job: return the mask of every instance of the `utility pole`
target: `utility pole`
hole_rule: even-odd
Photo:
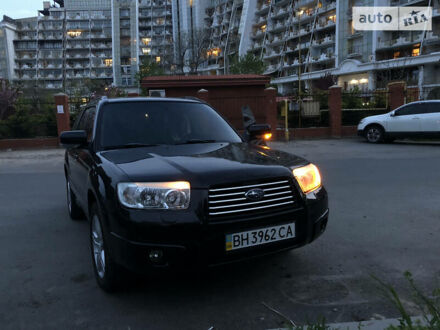
[[[194,40],[194,31],[193,12],[193,0],[189,0],[190,10],[190,16],[191,34],[191,47],[192,51],[191,52],[192,62],[194,62],[195,57]],[[197,64],[193,63],[190,64],[193,66]],[[195,69],[194,67],[193,70]]]
[[[300,33],[301,27],[301,17],[304,12],[302,9],[298,14],[298,37],[299,53],[299,57],[298,82],[298,98],[297,102],[298,106],[298,113],[299,129],[301,126],[301,93],[302,95],[301,78],[302,65],[301,50],[302,46],[301,45],[301,31]]]
[[[289,132],[288,113],[288,99],[284,100],[284,106],[285,124],[285,141],[288,142],[289,142],[290,135]]]

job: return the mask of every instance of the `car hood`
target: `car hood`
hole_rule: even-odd
[[[389,116],[389,114],[387,113],[385,114],[370,116],[367,117],[363,120],[370,122],[374,121],[376,122],[380,122],[387,119]]]
[[[152,182],[185,180],[190,182],[193,188],[205,188],[215,185],[266,178],[284,177],[293,175],[288,167],[306,165],[307,161],[300,157],[265,147],[244,143],[210,143],[208,144],[199,144],[172,146],[163,146],[105,151],[97,154],[112,163],[125,173],[129,179],[135,182]]]

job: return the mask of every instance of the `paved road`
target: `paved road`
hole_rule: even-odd
[[[397,314],[379,294],[369,274],[374,274],[394,284],[405,298],[409,296],[401,273],[410,269],[424,291],[440,285],[440,145],[409,144],[371,145],[355,140],[299,141],[291,144],[273,143],[275,147],[305,156],[320,166],[330,196],[331,216],[327,233],[310,246],[276,256],[211,270],[198,274],[172,274],[166,277],[134,280],[124,291],[113,295],[105,294],[97,288],[93,277],[88,247],[88,223],[70,221],[66,212],[61,150],[52,150],[41,152],[0,152],[0,329],[68,328],[161,329],[207,329],[212,326],[218,329],[263,329],[280,327],[282,320],[263,306],[264,302],[297,322],[305,322],[324,315],[329,322],[356,321],[378,317],[393,317]],[[408,303],[413,315],[418,312]]]

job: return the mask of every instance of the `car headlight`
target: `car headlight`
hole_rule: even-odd
[[[366,119],[361,119],[359,123],[359,124],[363,124],[365,120]]]
[[[129,208],[144,209],[159,209],[180,210],[189,208],[190,198],[190,183],[185,181],[178,181],[176,182],[165,182],[143,183],[119,183],[117,186],[117,190],[119,201],[125,206]]]
[[[294,168],[292,171],[294,176],[298,182],[302,190],[305,194],[309,193],[321,187],[321,176],[318,168],[314,164],[310,164],[304,167]]]

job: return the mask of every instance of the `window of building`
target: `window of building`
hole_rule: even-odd
[[[67,34],[68,36],[73,38],[81,36],[82,32],[83,31],[75,30],[69,30],[71,31],[67,31]]]
[[[151,54],[151,48],[142,48],[142,52],[144,55],[148,55]]]
[[[120,17],[129,17],[130,15],[130,10],[128,9],[120,9]]]
[[[146,38],[142,38],[142,43],[147,46],[151,43],[151,38],[147,37]]]
[[[161,62],[161,57],[160,56],[156,56],[156,62],[159,63]]]
[[[393,54],[393,58],[396,59],[400,57],[400,51],[395,51]]]
[[[420,54],[420,46],[416,47],[412,49],[412,55],[413,57],[421,55]]]
[[[113,60],[111,59],[105,59],[104,62],[105,66],[110,67],[112,66],[113,62]]]

